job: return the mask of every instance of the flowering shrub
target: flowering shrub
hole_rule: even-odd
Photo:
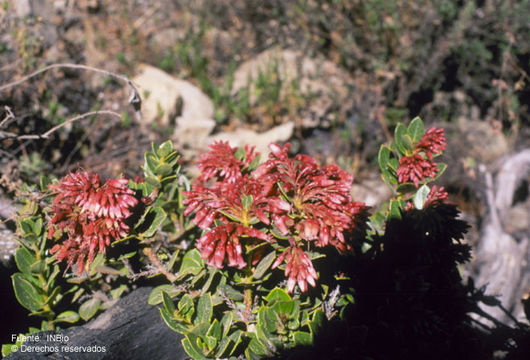
[[[198,159],[199,176],[191,182],[181,174],[177,155],[169,141],[145,153],[144,176],[133,181],[120,178],[111,179],[102,184],[97,174],[77,171],[48,186],[48,194],[53,197],[47,213],[47,232],[42,231],[43,225],[33,216],[22,229],[27,232],[40,234],[39,259],[49,257],[42,270],[44,285],[48,276],[57,277],[59,263],[66,262],[65,270],[71,268],[77,276],[96,276],[98,266],[125,276],[129,282],[121,283],[117,297],[126,290],[130,281],[143,276],[165,276],[168,281],[154,289],[149,298],[149,304],[164,304],[160,309],[162,318],[171,329],[183,334],[182,344],[185,351],[194,359],[238,357],[257,358],[271,356],[299,345],[311,345],[326,322],[343,318],[354,301],[354,284],[340,265],[342,256],[363,255],[378,254],[382,248],[380,231],[391,221],[423,209],[437,208],[449,197],[442,187],[427,187],[445,170],[445,165],[434,162],[446,147],[443,130],[434,128],[424,132],[422,119],[416,118],[406,127],[400,124],[396,127],[395,142],[381,147],[378,160],[384,180],[393,188],[394,195],[389,204],[369,218],[368,209],[363,202],[354,201],[350,193],[353,177],[335,165],[320,166],[314,159],[306,155],[289,156],[290,145],[271,144],[269,157],[263,162],[251,146],[233,148],[226,142],[216,142]],[[26,252],[38,250],[22,241],[18,264],[24,274],[14,278],[15,291],[21,303],[36,314],[51,302],[39,296],[44,290],[25,278],[28,268],[24,263],[32,261]],[[68,321],[88,320],[100,307],[100,300],[92,298],[82,304],[78,312],[68,311],[56,317]],[[108,248],[127,242],[139,249],[113,260],[104,258]],[[135,258],[146,270],[136,274],[126,259]],[[58,320],[48,306],[49,324]],[[53,271],[48,266],[55,261]]]
[[[218,142],[211,145],[208,153],[199,158],[198,167],[201,171],[188,192],[183,192],[184,215],[189,216],[202,233],[182,259],[176,279],[186,284],[186,288],[162,285],[154,290],[150,299],[150,303],[164,302],[161,315],[170,327],[184,335],[183,346],[188,354],[196,359],[226,357],[244,353],[247,358],[271,356],[281,349],[311,343],[325,318],[331,319],[341,312],[352,299],[348,292],[341,293],[340,285],[331,293],[327,284],[321,284],[313,291],[309,291],[309,286],[316,288],[320,278],[314,263],[325,257],[324,248],[333,247],[340,253],[352,252],[353,235],[364,232],[368,215],[366,205],[353,201],[350,192],[353,178],[335,165],[319,166],[313,158],[305,155],[289,156],[289,143],[282,146],[271,144],[269,158],[260,164],[260,156],[251,147],[233,148],[226,142]],[[173,302],[172,297],[178,297],[177,306]]]
[[[381,146],[379,153],[378,160],[383,179],[390,186],[394,193],[394,197],[390,202],[386,210],[375,214],[372,227],[382,229],[382,222],[387,216],[400,218],[402,210],[421,209],[434,203],[446,200],[447,194],[442,187],[438,188],[434,185],[432,189],[427,185],[436,180],[446,170],[446,164],[434,162],[435,158],[443,153],[446,147],[446,141],[443,129],[433,128],[425,131],[423,121],[418,117],[413,119],[407,127],[400,123],[396,126],[394,140],[391,144]]]

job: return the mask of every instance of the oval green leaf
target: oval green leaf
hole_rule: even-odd
[[[253,275],[254,280],[255,279],[260,279],[271,265],[275,259],[276,255],[275,251],[272,251],[264,257],[260,261],[257,265]]]
[[[20,273],[16,273],[12,275],[12,281],[15,295],[20,304],[27,309],[33,312],[39,311],[44,303],[44,298],[30,282],[24,278],[24,275]]]
[[[420,117],[415,117],[410,123],[407,130],[409,136],[411,137],[413,142],[416,143],[420,140],[423,135],[424,131],[424,126],[423,122]]]
[[[28,249],[22,246],[16,251],[15,256],[15,262],[19,270],[24,273],[31,273],[31,267],[35,262],[35,257],[30,253]]]
[[[53,321],[58,322],[76,323],[79,319],[80,318],[79,314],[73,311],[65,311],[57,316],[57,318]]]
[[[97,312],[101,304],[101,300],[97,298],[92,298],[81,305],[79,309],[79,315],[80,315],[82,319],[86,321],[93,317]]]

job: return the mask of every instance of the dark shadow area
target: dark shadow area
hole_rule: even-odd
[[[530,340],[530,327],[520,323],[515,327],[509,327],[492,319],[495,327],[482,326],[471,317],[471,313],[485,315],[478,306],[480,301],[497,307],[496,299],[483,295],[484,289],[476,289],[472,280],[463,285],[458,266],[470,259],[470,247],[460,242],[469,225],[458,219],[458,209],[453,205],[435,204],[421,211],[413,210],[402,213],[402,219],[389,220],[384,236],[375,236],[371,249],[363,254],[354,256],[340,264],[351,278],[351,284],[355,290],[355,303],[343,320],[335,320],[327,323],[316,337],[314,347],[299,347],[282,352],[277,358],[282,359],[488,359],[496,358],[515,359],[528,359]]]

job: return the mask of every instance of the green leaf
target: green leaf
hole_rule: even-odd
[[[397,169],[398,169],[400,165],[398,159],[397,159],[393,157],[393,158],[390,159],[388,163],[388,167],[394,172],[392,173],[397,173]]]
[[[167,310],[163,308],[159,308],[162,317],[167,326],[174,331],[180,333],[184,335],[189,331],[188,327],[187,327],[179,322],[178,320],[174,319],[173,314],[170,314]]]
[[[310,345],[313,343],[313,338],[311,334],[307,332],[300,331],[296,331],[295,333],[294,331],[294,339],[295,343],[297,346]]]
[[[51,292],[45,304],[51,304],[52,306],[56,303],[56,299],[59,301],[62,297],[64,295],[60,294],[62,289],[61,286],[56,286]]]
[[[393,175],[386,169],[381,169],[382,176],[384,181],[388,184],[394,184],[394,185],[398,183],[397,177]]]
[[[174,313],[176,309],[173,302],[171,298],[166,292],[162,291],[162,295],[163,301],[164,306],[167,311],[172,314]]]
[[[381,145],[378,156],[378,162],[381,170],[386,170],[391,153],[390,149],[385,145]]]
[[[412,139],[408,134],[404,134],[402,138],[402,141],[403,145],[407,151],[411,152],[414,148],[413,141],[412,143]]]
[[[157,177],[150,175],[146,175],[145,179],[146,183],[146,188],[148,187],[157,188],[161,186],[161,184]],[[146,192],[150,193],[152,192],[148,191]]]
[[[173,145],[171,141],[169,140],[167,140],[159,146],[158,147],[157,151],[156,149],[156,154],[160,157],[166,157],[173,152]]]
[[[33,231],[36,236],[40,236],[42,232],[43,221],[41,217],[40,217],[34,221],[33,224]]]
[[[226,337],[231,327],[233,319],[233,313],[231,312],[226,312],[222,318],[220,323],[222,327],[223,331],[222,332],[222,337]]]
[[[144,156],[144,169],[146,172],[146,176],[154,174],[154,170],[159,163],[159,162],[152,153],[146,152]]]
[[[55,283],[55,279],[58,274],[59,274],[60,270],[58,265],[54,265],[53,268],[53,270],[46,283],[46,286],[49,288],[53,287]]]
[[[215,277],[219,272],[219,270],[215,268],[208,268],[208,272],[209,274],[208,278],[202,287],[201,291],[201,295],[202,294],[206,293],[209,289]]]
[[[166,163],[161,163],[155,167],[154,171],[153,171],[155,175],[167,176],[173,172],[173,167],[170,165]]]
[[[181,266],[179,272],[179,278],[185,275],[190,274],[197,275],[204,267],[204,263],[198,250],[194,248],[186,253],[183,258]]]
[[[258,263],[254,272],[253,277],[255,279],[260,279],[271,265],[274,261],[276,257],[276,255],[275,251],[271,251],[271,252],[261,259],[259,263]]]
[[[51,181],[47,176],[41,175],[39,181],[41,192],[45,192],[47,190],[48,186],[51,182]]]
[[[272,335],[277,330],[276,326],[277,322],[280,322],[280,319],[274,311],[266,306],[261,306],[258,312],[258,318],[257,325],[258,329],[262,329],[264,333],[263,337],[267,337]]]
[[[274,301],[279,301],[284,300],[288,301],[292,299],[291,298],[289,294],[284,290],[280,288],[274,288],[268,295],[265,299],[269,302],[269,304],[273,302]]]
[[[390,201],[390,205],[388,217],[390,219],[392,218],[401,219],[401,205],[399,200],[394,199]]]
[[[91,275],[93,275],[97,272],[97,268],[105,264],[105,255],[102,253],[98,253],[95,257],[92,263],[91,262],[90,269]]]
[[[407,130],[409,136],[411,137],[413,142],[416,143],[420,140],[424,133],[424,126],[423,122],[420,117],[415,117],[410,123]]]
[[[31,273],[36,274],[40,274],[45,272],[47,268],[44,260],[40,260],[40,261],[33,263],[30,268]]]
[[[208,324],[211,320],[213,309],[212,300],[210,294],[206,294],[200,297],[197,306],[197,318],[195,319],[195,323],[207,322]]]
[[[402,183],[404,184],[399,184],[397,188],[396,189],[397,192],[403,194],[407,194],[416,192],[417,188],[411,183]]]
[[[205,359],[205,357],[202,353],[202,352],[196,345],[192,345],[192,341],[189,339],[189,336],[181,340],[183,347],[187,354],[193,358],[194,359]]]
[[[255,170],[259,165],[260,163],[261,155],[257,155],[248,166],[248,170],[251,171]]]
[[[401,154],[405,155],[407,150],[404,144],[404,136],[407,135],[407,130],[403,124],[401,123],[400,123],[396,126],[394,136],[396,145],[398,150]]]
[[[34,223],[32,220],[28,219],[24,219],[19,222],[19,223],[22,230],[24,234],[24,236],[28,234],[33,234],[33,229]]]
[[[234,353],[238,346],[242,341],[243,332],[240,330],[236,330],[234,333],[230,334],[229,338],[233,343],[232,349],[228,355],[230,356]]]
[[[31,311],[35,312],[40,310],[44,303],[44,299],[42,295],[38,292],[34,285],[24,278],[23,274],[19,273],[12,274],[12,281],[15,294],[18,301],[22,306]]]
[[[252,195],[242,195],[241,200],[244,210],[248,212],[252,204],[253,200],[253,199]]]
[[[97,298],[91,298],[91,299],[85,302],[80,306],[79,310],[79,314],[83,320],[87,321],[88,320],[94,316],[97,312],[101,304],[101,300]]]
[[[161,294],[165,293],[171,298],[172,298],[180,293],[181,291],[176,288],[175,286],[167,284],[163,284],[156,287],[152,290],[148,298],[148,303],[151,305],[156,305],[162,302],[163,300],[163,295]]]
[[[430,191],[429,187],[426,185],[422,185],[418,190],[414,196],[413,202],[416,209],[420,210],[424,208],[423,207],[426,201]]]
[[[115,288],[110,291],[110,295],[112,296],[112,299],[116,300],[120,298],[122,295],[127,289],[127,285],[123,284],[116,288]]]
[[[220,341],[222,337],[222,328],[221,324],[216,320],[218,319],[214,319],[209,328],[206,334],[206,335],[214,337],[217,341]]]
[[[220,284],[218,287],[218,291],[222,292],[225,295],[230,299],[236,301],[238,301],[243,300],[244,296],[242,292],[237,290],[233,287],[227,284]]]
[[[34,256],[32,255],[28,249],[22,246],[17,249],[17,250],[15,254],[15,262],[19,270],[24,273],[31,273],[31,268],[32,264],[36,261]]]
[[[246,155],[246,151],[245,151],[244,147],[238,147],[234,154],[234,157],[239,160],[245,160]]]
[[[80,318],[79,314],[73,311],[65,311],[58,315],[54,322],[59,322],[76,323],[79,319]]]
[[[313,336],[317,336],[316,335],[322,326],[325,319],[325,315],[323,311],[321,309],[317,309],[313,315],[312,319],[309,324],[310,330]]]
[[[156,206],[157,207],[154,207],[150,210],[154,215],[153,219],[150,225],[147,230],[145,230],[142,234],[143,236],[148,238],[154,236],[159,227],[165,219],[167,215],[165,211],[160,207]]]
[[[257,337],[254,333],[248,333],[248,337],[250,338],[250,341],[247,348],[245,352],[247,356],[247,358],[254,358],[249,354],[246,352],[251,351],[256,355],[261,356],[269,355],[269,353],[266,346],[259,341]]]
[[[437,179],[444,173],[447,168],[447,164],[443,163],[438,163],[437,166],[438,171],[435,177],[432,179],[433,181]]]
[[[283,301],[276,301],[271,307],[271,309],[275,311],[279,314],[292,314],[295,310],[295,301],[291,300],[287,301],[281,300]]]
[[[231,339],[227,337],[223,337],[219,342],[215,356],[217,358],[224,358],[226,359],[228,354],[226,354],[229,348],[231,341]]]
[[[7,357],[10,354],[15,350],[15,344],[2,344],[1,353],[3,358]],[[18,351],[18,346],[16,348]]]
[[[178,304],[178,312],[180,316],[185,317],[186,321],[191,322],[191,318],[195,312],[195,306],[192,298],[187,294],[185,294],[181,299]]]
[[[167,269],[168,271],[172,271],[172,270],[180,252],[180,249],[177,249],[172,255],[169,262],[167,264]]]

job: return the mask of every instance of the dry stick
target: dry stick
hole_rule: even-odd
[[[20,79],[10,83],[0,86],[0,92],[1,92],[18,85],[40,74],[52,69],[57,68],[68,68],[82,70],[92,71],[104,74],[111,77],[118,79],[125,82],[129,86],[131,93],[128,102],[133,105],[136,111],[136,115],[139,120],[141,117],[140,111],[141,103],[141,98],[137,89],[129,78],[125,76],[101,69],[95,68],[90,66],[77,64],[67,63],[58,63],[49,65],[30,74]]]
[[[7,126],[11,119],[12,121],[15,117],[10,107],[6,105],[4,108],[6,112],[7,113],[5,117],[0,123],[0,128]]]
[[[35,139],[48,138],[50,134],[62,127],[66,126],[68,124],[73,122],[90,116],[103,114],[110,115],[117,117],[121,119],[122,117],[121,115],[113,111],[107,110],[99,110],[85,113],[69,119],[64,122],[60,124],[55,126],[43,134],[39,135],[25,135],[17,136],[17,139]]]

